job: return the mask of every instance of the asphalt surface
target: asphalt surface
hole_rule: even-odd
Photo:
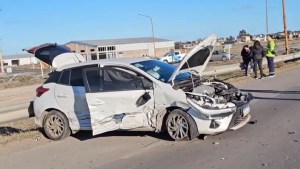
[[[232,131],[213,136],[209,136],[206,140],[195,139],[191,141],[179,142],[170,141],[166,135],[143,131],[119,132],[113,132],[98,136],[92,137],[90,132],[82,132],[59,142],[48,141],[43,138],[39,141],[26,141],[3,147],[0,146],[0,169],[19,168],[32,168],[30,169],[42,168],[46,169],[57,168],[61,169],[66,168],[79,169],[86,168],[117,169],[122,168],[139,169],[143,168],[156,169],[168,168],[177,169],[193,169],[197,168],[210,169],[258,169],[262,168],[283,169],[298,169],[300,165],[300,96],[300,78],[299,74],[300,68],[296,68],[276,74],[276,78],[266,78],[262,80],[251,79],[236,85],[242,89],[253,92],[255,99],[251,102],[252,112],[252,123],[247,125],[236,131]]]

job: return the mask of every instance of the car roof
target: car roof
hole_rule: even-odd
[[[133,58],[126,58],[108,59],[95,60],[83,62],[71,64],[60,67],[55,70],[57,71],[61,71],[65,69],[73,68],[78,67],[91,65],[95,64],[112,65],[116,64],[117,65],[122,64],[129,65],[133,63],[138,62],[150,60],[155,60],[148,57],[143,57],[135,58],[131,57]]]

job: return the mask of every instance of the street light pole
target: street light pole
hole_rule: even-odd
[[[154,53],[154,57],[156,57],[155,41],[154,33],[153,24],[152,17],[151,17],[147,15],[142,14],[138,14],[139,16],[143,16],[149,18],[151,23],[152,31],[152,35],[153,45]]]
[[[287,55],[289,53],[288,48],[289,48],[288,39],[287,25],[286,16],[285,1],[286,0],[282,0],[283,14],[284,29],[285,39],[285,51]]]

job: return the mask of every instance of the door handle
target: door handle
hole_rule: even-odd
[[[68,95],[64,94],[58,94],[57,97],[62,98],[68,98]]]

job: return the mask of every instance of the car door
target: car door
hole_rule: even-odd
[[[62,73],[58,83],[55,88],[55,97],[59,106],[61,107],[60,109],[68,116],[70,121],[70,125],[79,129],[81,127],[88,127],[90,126],[90,122],[89,111],[86,101],[85,94],[85,90],[82,73],[82,68],[80,67],[78,68],[67,69],[62,72]]]
[[[109,131],[120,129],[129,129],[149,126],[149,122],[148,117],[152,114],[154,107],[153,87],[146,89],[143,86],[142,78],[132,71],[128,69],[111,66],[113,67],[93,68],[84,69],[85,84],[86,90],[86,98],[90,113],[93,135],[100,134]]]

